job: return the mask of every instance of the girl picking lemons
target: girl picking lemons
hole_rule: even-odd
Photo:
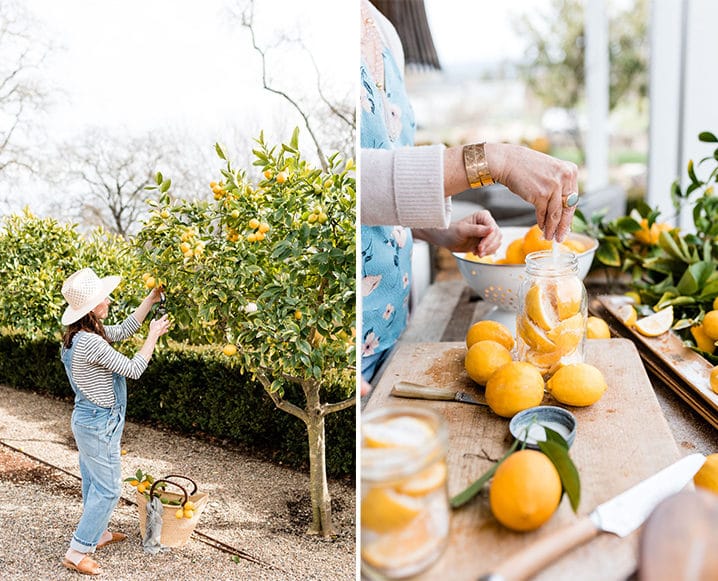
[[[131,360],[111,347],[112,342],[125,340],[137,331],[155,303],[161,301],[161,288],[154,288],[131,315],[121,324],[104,327],[103,322],[109,313],[110,295],[120,282],[120,275],[100,279],[91,268],[85,268],[71,275],[63,284],[62,293],[69,304],[62,317],[62,325],[67,325],[62,342],[62,360],[76,399],[71,422],[78,450],[82,484],[83,512],[62,563],[68,569],[87,575],[101,574],[100,565],[90,556],[96,549],[126,539],[126,534],[107,531],[108,522],[121,493],[120,443],[125,420],[127,390],[125,377],[138,378],[146,369],[158,339],[168,331],[169,321],[166,315],[151,322],[145,344]]]

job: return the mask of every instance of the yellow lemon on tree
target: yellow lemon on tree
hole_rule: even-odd
[[[145,287],[149,289],[153,289],[156,285],[156,280],[153,276],[149,276],[145,281]]]
[[[699,487],[707,489],[715,493],[718,493],[718,454],[712,454],[707,457],[705,462],[701,468],[694,477],[694,484]]]
[[[229,357],[233,356],[237,353],[237,349],[236,345],[232,344],[226,344],[223,349],[223,353],[224,355]]]
[[[481,385],[485,385],[493,373],[502,366],[512,361],[511,353],[501,344],[494,341],[485,340],[479,341],[471,346],[467,352],[465,358],[465,368],[470,378]]]
[[[607,324],[602,318],[591,316],[587,318],[586,325],[586,337],[589,339],[610,339],[611,335],[610,330]]]
[[[718,340],[718,310],[712,310],[705,314],[702,324],[705,334],[710,338],[714,340]]]
[[[718,297],[716,297],[713,302],[712,308],[714,309],[712,310],[718,310]]]
[[[377,532],[382,533],[404,527],[420,513],[422,506],[418,499],[398,493],[390,487],[372,487],[361,501],[361,526]]]
[[[253,218],[249,220],[248,225],[251,229],[257,229],[260,225],[260,221],[255,218]]]
[[[528,362],[510,362],[496,370],[487,381],[485,393],[487,403],[494,412],[503,417],[511,417],[520,411],[540,404],[544,394],[544,380],[539,370]]]
[[[477,342],[483,340],[490,340],[499,343],[509,350],[513,349],[514,343],[514,339],[508,328],[504,325],[496,321],[486,320],[475,322],[469,329],[466,336],[466,343],[467,349]]]
[[[490,486],[489,495],[489,503],[493,515],[501,524],[515,531],[528,531],[536,529],[543,524],[554,514],[560,503],[562,492],[562,484],[557,470],[549,458],[540,451],[526,449],[511,454],[497,469]]]
[[[594,366],[584,363],[578,363],[561,366],[547,382],[547,391],[558,401],[564,404],[574,406],[588,406],[593,404],[601,398],[607,388],[607,384],[601,371]]]

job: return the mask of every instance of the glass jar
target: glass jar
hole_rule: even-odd
[[[445,548],[448,540],[450,515],[447,484],[447,428],[442,416],[430,410],[405,406],[383,407],[363,415],[361,433],[361,551],[362,569],[368,577],[402,578],[413,575],[426,568],[435,561]]]
[[[575,254],[568,252],[557,252],[546,250],[528,254],[526,258],[526,276],[519,289],[519,310],[516,321],[517,359],[534,364],[546,378],[564,364],[583,362],[587,311],[587,299],[585,287],[578,276],[578,262]]]

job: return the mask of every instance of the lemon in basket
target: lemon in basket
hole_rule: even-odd
[[[511,350],[514,345],[514,339],[508,328],[504,325],[498,322],[490,320],[483,320],[475,323],[469,328],[466,337],[466,343],[467,349],[479,341],[486,340],[494,341],[504,346],[506,349]]]

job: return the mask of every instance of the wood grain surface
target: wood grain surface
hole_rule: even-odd
[[[598,505],[675,461],[680,455],[633,343],[626,339],[587,340],[586,361],[602,370],[609,387],[600,401],[588,408],[569,408],[578,420],[577,436],[570,453],[579,471],[582,487],[579,516],[588,514]],[[466,376],[463,365],[464,343],[400,343],[366,406],[365,411],[387,405],[430,407],[443,415],[449,427],[449,495],[456,495],[489,468],[491,463],[503,455],[512,442],[508,429],[509,420],[495,415],[487,408],[455,402],[412,400],[391,397],[390,392],[394,383],[401,380],[465,391],[482,399],[484,391]],[[453,513],[449,547],[439,560],[415,579],[474,580],[507,557],[557,528],[573,523],[577,519],[565,497],[551,520],[539,529],[529,533],[515,533],[501,526],[490,513],[486,488],[479,496]],[[568,554],[535,578],[543,580],[623,580],[636,570],[638,537],[637,532],[624,539],[606,534]],[[544,403],[557,404],[547,397]]]

